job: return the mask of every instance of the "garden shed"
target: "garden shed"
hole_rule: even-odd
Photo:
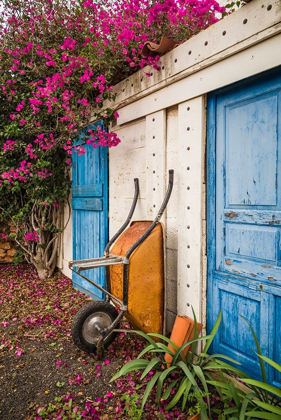
[[[153,220],[160,205],[166,188],[168,169],[175,169],[175,186],[164,219],[166,231],[166,251],[165,255],[167,330],[171,331],[176,314],[192,316],[192,306],[200,322],[209,330],[222,309],[223,321],[213,347],[214,353],[224,353],[240,361],[245,369],[254,375],[257,370],[257,361],[251,349],[254,344],[249,328],[241,315],[250,322],[258,337],[265,355],[281,364],[281,252],[280,247],[281,193],[281,0],[254,0],[239,10],[174,49],[160,59],[160,71],[145,68],[115,86],[116,102],[119,118],[111,130],[117,133],[121,140],[120,146],[108,150],[96,149],[74,160],[71,221],[64,233],[59,264],[65,274],[71,277],[68,262],[76,258],[86,258],[102,252],[108,238],[116,232],[126,218],[134,193],[134,177],[140,179],[140,197],[135,214],[135,220]],[[268,370],[270,381],[276,384],[281,383],[281,376]]]

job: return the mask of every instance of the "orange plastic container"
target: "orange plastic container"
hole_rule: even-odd
[[[173,343],[180,347],[189,341],[193,340],[194,336],[194,321],[187,317],[178,315],[175,321],[170,339]],[[172,360],[172,356],[167,352],[165,355],[165,359],[168,368],[170,366],[169,364]],[[202,329],[202,324],[197,323],[197,338],[200,333]],[[182,352],[185,357],[192,346],[188,345]],[[175,348],[169,343],[168,348],[174,353],[176,352]]]

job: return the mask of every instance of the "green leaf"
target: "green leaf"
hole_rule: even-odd
[[[209,396],[208,387],[206,381],[206,380],[202,371],[200,367],[195,365],[193,366],[194,372],[195,372],[197,377],[198,377],[200,381],[203,386],[204,390],[206,394],[206,398],[207,398],[209,413],[210,411],[210,400]]]
[[[142,380],[155,366],[161,364],[162,366],[162,361],[157,357],[155,358],[154,358],[150,361],[142,374],[140,379]]]
[[[237,408],[240,410],[241,406],[241,403],[237,390],[233,384],[234,383],[230,380],[229,384],[232,395]]]
[[[238,412],[238,408],[236,407],[232,407],[228,408],[224,410],[224,414],[228,414],[226,415],[232,414]]]
[[[171,365],[174,365],[176,362],[180,354],[184,361],[184,357],[183,354],[181,354],[182,351],[191,344],[194,342],[198,343],[197,342],[205,340],[209,338],[211,336],[206,336],[204,337],[200,337],[196,339],[192,340],[189,341],[180,347],[175,354],[171,363]]]
[[[246,412],[246,416],[249,417],[254,417],[255,419],[258,418],[266,420],[280,420],[280,416],[275,414],[262,412],[254,411],[248,411],[250,412]]]
[[[214,380],[212,381],[205,381],[209,384],[213,386],[222,388],[230,390],[229,389],[229,385],[225,383],[218,381],[214,381]]]
[[[247,379],[243,379],[243,382],[247,383],[245,384],[253,385],[257,387],[265,390],[277,396],[281,397],[281,390],[275,387],[263,382],[251,379],[245,378]]]
[[[186,385],[186,388],[183,395],[182,407],[182,411],[184,411],[187,401],[190,390],[190,389],[192,385],[190,380],[189,379]]]
[[[161,372],[157,372],[151,379],[148,383],[148,384],[145,390],[143,397],[142,404],[141,408],[143,409],[147,399],[156,382],[161,374]]]
[[[166,400],[170,395],[171,391],[176,384],[181,378],[178,378],[172,382],[169,386],[165,392],[162,397],[163,400]]]
[[[262,359],[272,366],[277,370],[280,372],[281,372],[281,366],[272,360],[266,357],[256,353],[258,356],[258,357]]]
[[[114,375],[110,381],[111,382],[122,376],[123,376],[132,371],[143,369],[149,364],[149,360],[142,360],[136,359],[127,363]]]
[[[65,384],[65,382],[57,382],[56,385],[58,387],[63,387]]]
[[[167,369],[162,373],[161,373],[160,377],[158,381],[157,388],[157,403],[159,403],[161,394],[162,388],[164,381],[169,374],[177,368],[178,367],[174,366]]]
[[[167,347],[167,346],[162,343],[157,343],[159,348],[166,353],[170,354],[173,357],[174,356],[174,352]]]
[[[246,322],[248,325],[252,333],[256,346],[258,355],[262,356],[262,354],[261,347],[260,347],[258,339],[252,327],[245,317],[241,315],[240,315]],[[263,360],[260,357],[259,359],[260,365],[262,377],[264,383],[267,383],[267,381],[265,367]]]
[[[185,390],[188,383],[188,379],[186,378],[184,378],[181,382],[181,383],[174,397],[169,404],[165,407],[165,411],[166,411],[175,406],[180,399]]]
[[[216,359],[215,362],[207,364],[208,365],[204,366],[204,370],[213,369],[220,370],[228,370],[233,372],[241,377],[240,380],[244,381],[244,378],[249,378],[249,376],[244,372],[239,369],[238,369],[227,363]]]
[[[257,400],[253,400],[253,403],[266,410],[273,413],[278,414],[281,416],[281,408],[274,406],[271,404],[263,402]]]
[[[247,408],[252,399],[252,398],[256,397],[255,393],[250,393],[246,395],[242,403],[241,409],[240,412],[239,420],[244,420],[245,418]]]
[[[153,345],[149,345],[145,347],[137,357],[137,359],[139,359],[145,354],[149,352],[153,349],[155,349],[155,346]]]
[[[221,322],[222,316],[222,312],[220,311],[219,315],[211,332],[209,335],[210,337],[207,341],[204,347],[203,352],[203,353],[207,353],[210,346],[217,332]]]
[[[205,361],[211,360],[215,358],[215,359],[219,358],[230,361],[232,363],[234,363],[238,365],[242,365],[234,359],[230,357],[220,354],[215,354],[209,355],[206,353],[200,353],[199,357],[203,357],[207,359],[207,358],[209,359]]]
[[[157,343],[151,338],[146,334],[141,331],[133,330],[132,331],[132,332],[137,334],[141,336],[156,348],[157,348]]]
[[[199,379],[201,383],[203,386],[205,393],[208,393],[208,387],[206,381],[206,380],[202,371],[200,367],[195,365],[194,364],[193,368],[196,375]]]
[[[194,377],[184,362],[180,361],[177,365],[179,367],[183,370],[189,380],[191,381],[192,385],[196,387],[197,389],[198,387],[198,386],[196,382]]]
[[[192,306],[192,310],[194,321],[194,332],[193,339],[196,339],[197,337],[197,319],[193,308]],[[192,362],[194,359],[196,348],[196,343],[195,341],[192,345],[191,357],[190,358]]]
[[[172,345],[177,351],[179,347],[173,342],[168,338],[162,335],[155,333],[150,333],[147,335],[159,338],[164,341],[165,341],[171,345]]]

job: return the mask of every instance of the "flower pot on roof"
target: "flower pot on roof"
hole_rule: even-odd
[[[145,42],[141,51],[141,55],[144,59],[145,58],[149,56],[153,57],[157,55],[162,55],[171,50],[178,44],[174,41],[165,36],[163,36],[159,44],[154,43],[149,41]]]

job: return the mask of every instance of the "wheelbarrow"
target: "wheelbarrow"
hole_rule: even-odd
[[[132,222],[130,227],[126,230],[131,221],[139,195],[139,180],[134,178],[135,190],[133,201],[127,218],[123,225],[107,244],[103,257],[90,259],[78,260],[69,262],[69,268],[105,294],[106,301],[94,301],[87,304],[77,312],[72,323],[72,338],[77,347],[89,353],[96,353],[97,359],[101,358],[103,349],[108,347],[114,340],[119,330],[120,321],[125,317],[131,322],[135,329],[140,329],[146,333],[150,332],[163,333],[163,327],[165,319],[164,296],[164,229],[160,220],[169,200],[173,186],[174,171],[169,169],[169,182],[165,197],[154,221],[140,221]],[[83,271],[97,268],[105,266],[105,273],[106,289],[84,275]]]

